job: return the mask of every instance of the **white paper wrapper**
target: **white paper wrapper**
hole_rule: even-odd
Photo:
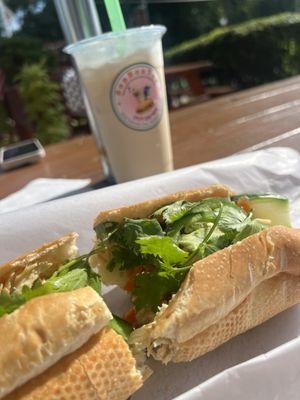
[[[219,374],[188,392],[176,398],[176,400],[225,400],[223,399],[238,400],[268,399],[277,400],[299,400],[299,395],[300,359],[299,355],[300,351],[300,338],[297,338],[267,353],[231,368]]]
[[[90,183],[91,179],[59,179],[39,178],[32,181],[16,192],[8,196],[0,201],[0,213],[15,211],[33,205],[47,201],[66,194],[86,187]]]
[[[291,200],[293,226],[300,226],[300,156],[295,150],[284,148],[273,148],[256,152],[241,154],[224,159],[103,189],[39,205],[23,211],[0,215],[0,240],[1,246],[0,263],[5,261],[70,231],[77,231],[80,235],[79,245],[81,252],[89,251],[94,234],[91,229],[94,218],[100,210],[117,207],[189,188],[195,188],[218,182],[228,185],[237,192],[264,192],[269,191],[287,195]],[[298,342],[285,345],[281,351],[283,355],[282,362],[278,362],[278,353],[269,353],[267,358],[276,370],[276,377],[288,375],[285,380],[274,379],[270,388],[270,374],[264,383],[261,360],[267,357],[251,360],[250,364],[237,365],[269,351],[297,337],[300,332],[300,307],[296,306],[248,332],[233,339],[212,352],[190,363],[162,365],[152,360],[150,364],[154,371],[153,376],[145,383],[144,387],[133,396],[132,400],[169,400],[181,395],[180,400],[203,399],[207,400],[230,399],[289,399],[294,397],[275,397],[274,393],[289,393],[290,387],[297,388],[299,396],[300,380],[296,381],[296,370],[300,374],[300,362],[294,363],[296,357],[292,357],[290,362],[287,354],[296,348],[300,350]],[[126,307],[119,289],[111,289],[104,298],[114,310],[121,310]],[[243,390],[253,393],[255,380],[259,383],[254,396],[245,397]],[[197,391],[182,394],[198,386]],[[215,380],[205,381],[220,373]],[[238,366],[233,370],[222,372],[233,366]]]

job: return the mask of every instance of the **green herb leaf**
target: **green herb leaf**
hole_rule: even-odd
[[[229,204],[224,204],[221,217],[218,226],[219,229],[224,232],[235,230],[239,231],[242,227],[243,225],[246,221],[248,216],[247,215],[241,208],[237,206],[233,203]]]
[[[170,269],[151,272],[144,272],[136,276],[134,289],[133,292],[133,302],[138,312],[140,309],[149,309],[155,313],[164,300],[169,300],[172,294],[177,292],[185,275],[186,275],[187,271],[186,269],[180,269],[168,268]]]
[[[115,315],[113,315],[113,319],[109,321],[108,326],[109,326],[119,334],[127,341],[128,341],[130,335],[133,330],[132,326],[126,321]]]
[[[252,220],[252,215],[247,213],[228,198],[207,198],[196,202],[178,201],[167,205],[154,212],[151,219],[124,219],[124,223],[119,225],[109,238],[109,247],[112,257],[107,267],[111,269],[116,268],[120,270],[143,266],[142,271],[136,274],[133,292],[133,301],[137,310],[150,310],[155,312],[161,304],[169,299],[179,288],[187,272],[193,263],[244,238],[265,228],[263,224]]]
[[[116,244],[111,246],[110,250],[111,258],[106,267],[109,271],[113,271],[116,268],[120,270],[126,270],[134,268],[142,264],[143,263],[143,259],[141,255],[139,255],[137,250],[132,247],[134,246],[129,247],[125,247],[121,245]]]
[[[180,240],[179,238],[178,244],[182,249],[190,253],[196,250],[199,246],[204,240],[209,231],[212,226],[211,222],[210,224],[202,224],[202,227],[188,234],[184,234],[180,235]],[[213,232],[209,240],[208,241],[211,245],[215,245],[217,249],[223,248],[221,243],[226,235],[217,228]]]
[[[173,242],[172,238],[165,236],[166,237],[158,236],[146,236],[135,241],[140,245],[140,253],[145,254],[153,255],[160,258],[165,265],[169,266],[173,265],[178,264],[185,261],[188,256],[187,252],[181,249]]]
[[[268,226],[261,223],[255,220],[251,220],[253,221],[249,221],[243,228],[235,237],[233,241],[233,243],[235,243],[244,239],[251,235],[255,234],[268,227]]]
[[[177,201],[173,203],[165,206],[157,210],[152,216],[157,217],[162,216],[167,225],[173,223],[184,216],[191,208],[195,206],[195,204],[189,202],[183,201]]]
[[[119,224],[115,222],[106,221],[95,226],[94,229],[96,233],[98,239],[99,239],[102,241],[106,241],[118,228]]]
[[[156,219],[139,219],[135,220],[126,218],[124,220],[124,224],[119,226],[119,227],[112,235],[109,240],[110,242],[110,248],[111,258],[107,266],[107,268],[111,271],[116,268],[120,270],[127,270],[143,264],[144,258],[139,251],[139,247],[136,241],[139,238],[146,237],[150,235],[163,236],[164,233],[159,223]]]
[[[178,245],[184,250],[188,252],[194,252],[199,246],[203,241],[210,228],[209,227],[208,225],[204,225],[204,226],[188,234],[184,234],[180,235],[180,237],[178,241]]]
[[[150,235],[165,235],[159,223],[156,219],[139,219],[135,220],[127,218],[125,218],[124,223],[117,231],[112,238],[115,242],[120,243],[126,246],[130,246],[130,247],[134,246],[136,239],[139,237]]]

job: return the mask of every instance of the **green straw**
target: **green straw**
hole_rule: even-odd
[[[112,31],[116,32],[118,31],[122,31],[126,30],[126,27],[124,19],[120,5],[119,0],[104,0],[104,1],[108,15],[110,22]]]

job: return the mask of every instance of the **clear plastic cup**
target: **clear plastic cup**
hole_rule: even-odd
[[[161,39],[166,30],[163,26],[154,25],[131,29],[121,32],[111,32],[73,44],[65,48],[65,52],[73,56],[78,68],[83,86],[91,108],[97,132],[104,146],[114,176],[118,182],[122,182],[172,170],[173,162],[168,113],[165,84],[163,58]]]

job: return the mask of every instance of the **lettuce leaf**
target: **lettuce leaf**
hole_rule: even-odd
[[[6,314],[11,313],[21,306],[26,301],[22,295],[16,294],[10,295],[5,293],[1,293],[3,294],[0,294],[0,317],[1,317]]]
[[[4,315],[12,312],[18,308],[27,301],[33,298],[53,293],[65,292],[88,286],[91,286],[97,293],[101,294],[101,283],[100,276],[91,270],[87,260],[88,254],[77,258],[65,264],[48,279],[43,283],[38,280],[33,284],[32,289],[25,285],[22,289],[21,293],[3,294],[0,295],[0,317]]]

